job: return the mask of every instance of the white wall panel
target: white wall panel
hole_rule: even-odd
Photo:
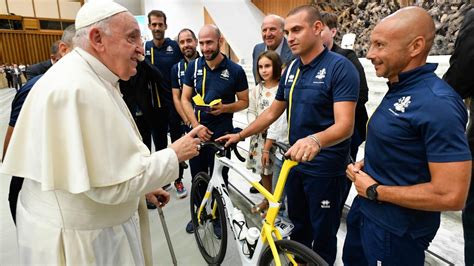
[[[6,0],[0,0],[0,14],[7,15],[8,13],[7,9]]]
[[[69,1],[60,1],[59,4],[61,16],[62,19],[70,19],[75,20],[76,15],[81,6],[79,2],[73,1],[75,2]]]
[[[36,17],[43,18],[59,18],[59,13],[58,9],[57,2],[56,0],[34,0],[34,2]]]
[[[34,17],[34,13],[32,1],[30,0],[7,0],[8,2],[9,9],[10,13],[14,13],[16,15],[32,17]]]

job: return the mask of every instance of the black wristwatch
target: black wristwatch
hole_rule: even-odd
[[[366,191],[367,198],[372,201],[376,201],[377,203],[378,199],[377,201],[378,194],[376,188],[381,184],[377,184],[377,183],[368,187]]]

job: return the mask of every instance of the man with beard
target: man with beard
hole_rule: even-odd
[[[184,111],[193,128],[203,125],[197,136],[203,141],[213,140],[233,130],[232,118],[234,113],[242,110],[248,107],[248,85],[246,75],[242,67],[233,62],[220,52],[220,48],[224,41],[219,29],[214,25],[209,24],[204,26],[199,33],[199,44],[201,48],[202,56],[190,63],[185,73],[181,100]],[[210,148],[202,148],[199,156],[194,159],[190,160],[191,174],[193,178],[198,172],[205,172],[212,175],[215,151]],[[192,97],[198,93],[207,104],[214,100],[221,99],[220,103],[213,105],[209,112],[194,110],[191,101]],[[186,231],[191,234],[194,230],[191,220],[186,227]],[[227,184],[227,178],[228,168],[223,171],[224,180]],[[235,101],[236,94],[238,100]]]
[[[287,40],[284,36],[284,19],[280,16],[271,14],[266,16],[263,20],[261,27],[261,31],[262,37],[263,42],[258,44],[254,47],[252,55],[253,59],[253,73],[256,84],[257,82],[256,78],[257,76],[257,60],[261,53],[267,50],[272,50],[278,53],[282,62],[284,66],[288,65],[294,58],[293,54],[288,46]]]
[[[152,127],[151,132],[156,150],[160,150],[166,148],[168,143],[167,138],[167,133],[169,128],[171,140],[173,142],[180,138],[184,132],[181,127],[179,115],[176,111],[173,104],[170,75],[172,66],[179,62],[183,56],[176,41],[170,39],[165,37],[165,32],[167,28],[166,14],[159,10],[153,10],[148,13],[148,27],[151,31],[153,35],[153,40],[146,42],[145,47],[145,56],[147,60],[159,70],[164,78],[161,83],[161,88],[154,86],[148,89],[151,90],[153,110],[157,113],[152,116],[157,117],[163,121],[157,121],[158,124]],[[175,182],[175,186],[177,190],[182,186],[181,180],[183,169],[180,165],[180,176]],[[166,188],[170,187],[167,184]]]
[[[190,127],[191,125],[184,112],[181,102],[181,92],[183,84],[183,78],[189,62],[199,57],[199,53],[196,51],[197,43],[197,39],[193,31],[189,29],[185,28],[180,31],[178,35],[178,41],[180,49],[184,56],[184,58],[178,63],[173,66],[171,70],[171,76],[170,76],[172,88],[172,94],[173,98],[174,106],[181,119],[178,122],[186,128]],[[180,178],[175,182],[175,186],[178,198],[183,198],[187,196],[187,191],[182,182],[183,170],[181,167],[180,172]]]

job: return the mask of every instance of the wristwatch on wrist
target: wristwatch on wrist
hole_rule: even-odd
[[[378,194],[376,188],[381,184],[377,184],[377,183],[368,187],[366,191],[367,198],[372,201],[378,201]]]

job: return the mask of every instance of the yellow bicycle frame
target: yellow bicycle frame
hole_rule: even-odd
[[[288,175],[291,169],[299,163],[288,159],[285,159],[281,169],[275,189],[273,194],[266,189],[258,182],[251,182],[251,185],[257,189],[269,202],[269,208],[267,212],[265,220],[262,227],[261,236],[263,243],[268,242],[274,258],[276,266],[280,266],[281,264],[272,234],[276,237],[277,240],[281,240],[282,237],[279,231],[275,228],[274,224],[280,208],[280,201]],[[297,265],[296,261],[288,253],[287,256],[293,265]]]

